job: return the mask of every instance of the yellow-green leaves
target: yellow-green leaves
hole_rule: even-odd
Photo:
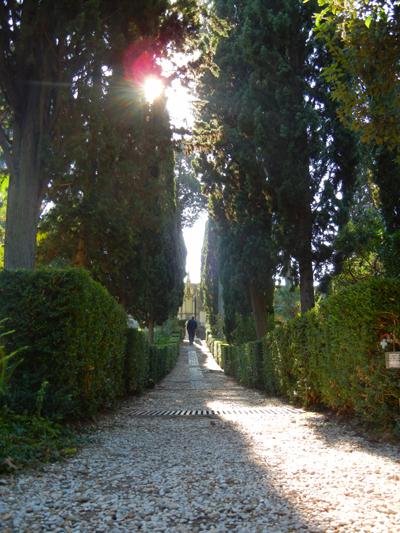
[[[332,58],[331,65],[326,67],[324,73],[333,88],[332,94],[339,107],[339,116],[345,125],[360,133],[362,141],[367,144],[374,144],[388,148],[400,159],[400,99],[399,72],[400,42],[393,2],[388,2],[383,0],[371,3],[366,0],[359,1],[319,0],[318,5],[322,8],[315,15],[315,30],[318,36],[325,44]]]

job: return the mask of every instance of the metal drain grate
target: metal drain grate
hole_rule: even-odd
[[[288,407],[269,407],[267,408],[230,408],[213,410],[215,409],[167,409],[137,409],[130,411],[130,414],[135,417],[180,417],[189,416],[216,417],[226,415],[243,415],[290,414],[300,414],[302,410]]]

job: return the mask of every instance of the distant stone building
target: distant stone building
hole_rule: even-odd
[[[189,279],[188,279],[185,285],[184,297],[182,305],[178,311],[178,319],[183,320],[189,320],[194,315],[200,327],[204,328],[206,324],[206,314],[204,310],[202,301],[200,288],[200,284],[191,283]]]

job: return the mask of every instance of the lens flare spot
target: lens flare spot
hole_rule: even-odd
[[[144,79],[143,85],[143,89],[145,98],[148,103],[151,104],[159,97],[161,96],[164,90],[164,86],[163,81],[159,78],[155,76],[149,76]]]

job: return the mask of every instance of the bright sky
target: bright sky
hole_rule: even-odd
[[[172,124],[176,127],[183,127],[192,128],[194,120],[192,102],[193,98],[188,89],[182,86],[178,80],[174,80],[171,85],[166,91],[167,99],[167,106],[171,119]],[[204,235],[205,225],[208,216],[204,213],[197,221],[192,228],[188,228],[184,229],[183,234],[187,251],[186,270],[192,283],[200,283],[201,253]]]
[[[183,235],[187,251],[186,270],[192,283],[200,283],[201,253],[204,235],[205,225],[207,218],[207,214],[202,214],[192,228],[185,228],[183,231]]]

